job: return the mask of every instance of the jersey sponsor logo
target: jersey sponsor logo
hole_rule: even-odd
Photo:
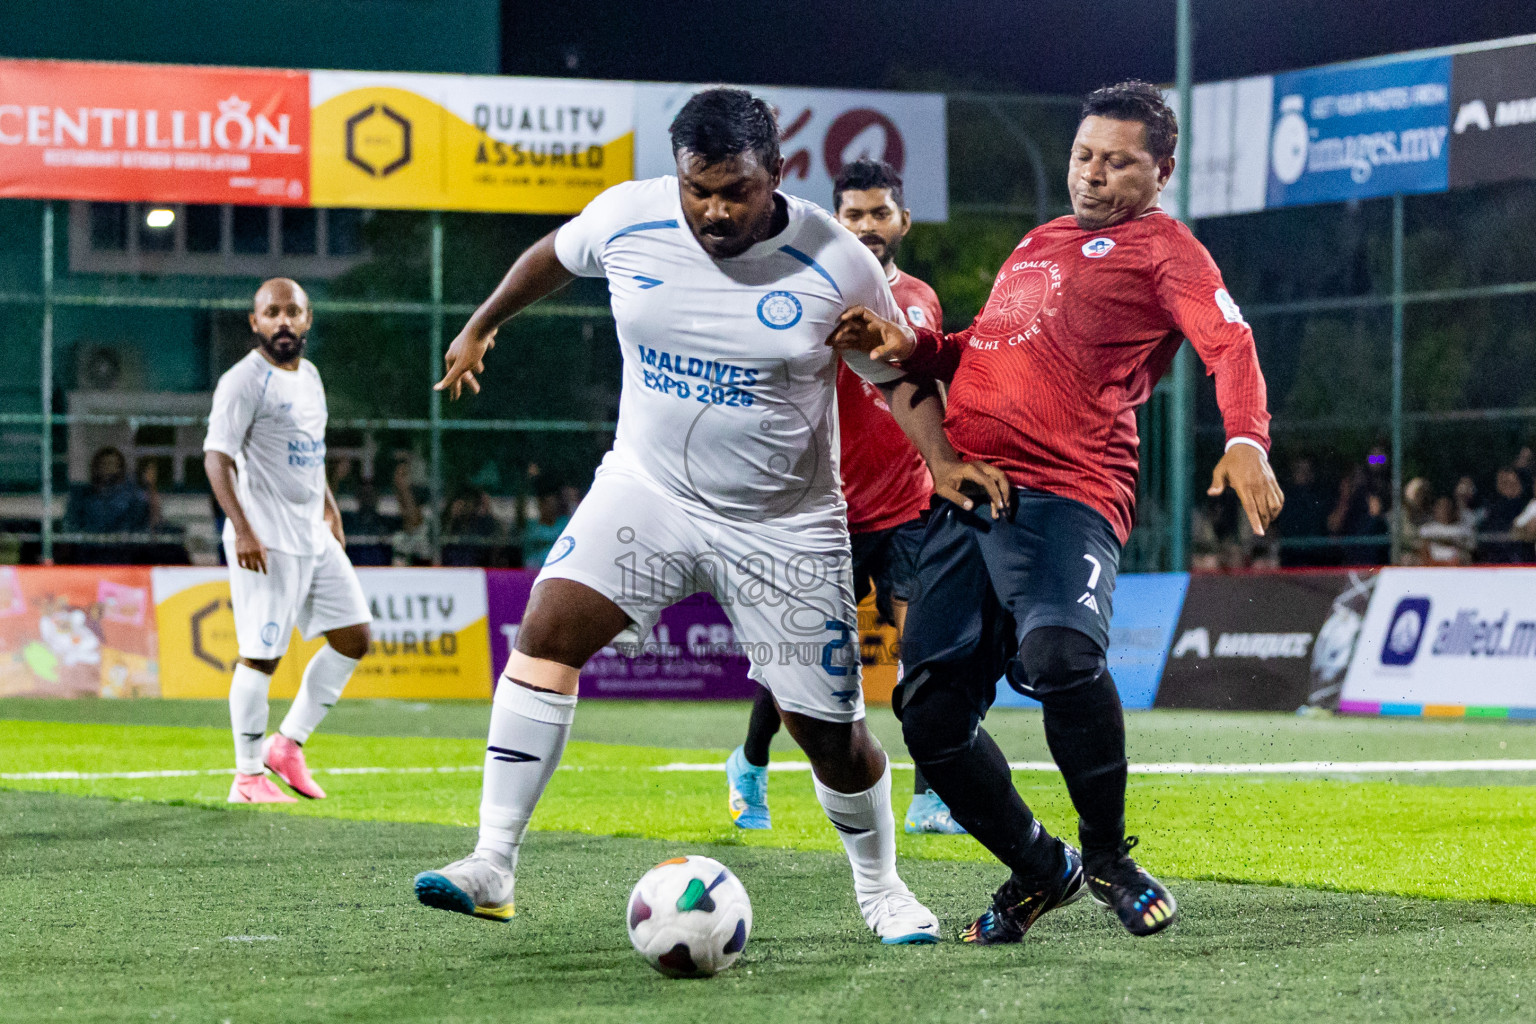
[[[921,307],[914,305],[908,307],[905,311],[909,324],[914,327],[928,327],[926,314]]]
[[[574,549],[576,542],[574,537],[568,534],[560,537],[550,551],[543,564],[547,566],[555,564],[570,555]]]
[[[1019,261],[1008,266],[1008,276],[998,282],[981,314],[976,333],[970,342],[973,348],[995,349],[1001,339],[1013,346],[1040,332],[1037,320],[1040,315],[1055,316],[1057,307],[1047,305],[1048,301],[1061,287],[1062,275],[1059,266],[1053,261]]]
[[[1084,244],[1081,249],[1084,256],[1088,258],[1101,258],[1107,255],[1114,247],[1116,243],[1110,238],[1102,236],[1091,240]]]
[[[1220,309],[1225,320],[1230,323],[1240,324],[1247,326],[1240,309],[1238,305],[1225,288],[1217,288],[1214,294],[1214,301]]]
[[[803,313],[803,308],[799,300],[791,293],[782,290],[769,292],[761,299],[757,307],[758,318],[764,325],[775,330],[785,330],[792,327],[800,321]]]

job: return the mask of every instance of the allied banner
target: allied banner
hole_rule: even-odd
[[[1453,140],[1450,152],[1450,186],[1455,188],[1495,181],[1536,178],[1536,44],[1462,53],[1453,58],[1452,84]]]
[[[166,65],[0,60],[0,196],[94,200],[279,205],[310,204],[310,105],[308,72]]]
[[[721,607],[710,597],[701,593],[666,608],[651,635],[633,650],[605,647],[583,667],[578,691],[582,697],[616,698],[751,699],[758,691],[758,685],[748,677],[749,657],[735,642],[734,632]],[[525,570],[490,570],[486,573],[492,627],[492,652],[498,672],[504,666],[522,620],[536,572]]]
[[[313,202],[319,206],[443,209],[537,213],[577,213],[600,191],[633,176],[635,86],[631,84],[580,80],[422,74],[314,71],[309,74],[313,129]]]
[[[1496,568],[1423,569],[1389,568],[1381,571],[1344,684],[1340,711],[1365,714],[1492,717],[1536,717],[1536,569]]]
[[[1128,709],[1145,710],[1154,706],[1170,645],[1190,581],[1188,573],[1124,574],[1117,578],[1114,596],[1114,610],[1107,661],[1123,706]],[[1038,708],[1038,703],[1017,693],[1003,680],[998,683],[996,706]]]
[[[847,163],[862,158],[885,160],[903,174],[905,200],[916,221],[943,222],[948,216],[946,107],[943,95],[934,94],[747,86],[775,108],[780,123],[781,151],[785,160],[783,191],[831,208],[833,181]],[[677,113],[701,84],[638,84],[637,88],[635,176],[641,179],[677,173],[668,130]]]
[[[1369,602],[1373,580],[1370,571],[1311,570],[1256,574],[1200,574],[1192,577],[1154,706],[1227,710],[1293,711],[1306,703],[1331,704],[1337,695]]]
[[[155,697],[160,691],[157,640],[148,569],[136,567],[30,567],[0,566],[0,696],[55,697]]]
[[[1267,208],[1377,196],[1442,191],[1448,188],[1451,57],[1439,57],[1374,64],[1320,68],[1274,76],[1274,107]]]
[[[347,696],[418,699],[485,698],[492,692],[485,577],[481,569],[442,569],[364,568],[357,570],[374,617],[370,650],[347,686]],[[238,652],[226,568],[166,567],[153,569],[154,602],[164,666],[162,696],[177,698],[214,698],[226,696]],[[305,665],[324,639],[305,642],[296,631],[274,677],[271,694],[278,698],[296,694]]]

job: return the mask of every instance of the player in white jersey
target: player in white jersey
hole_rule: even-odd
[[[326,401],[318,370],[302,356],[313,317],[307,296],[298,283],[282,278],[266,281],[256,293],[250,320],[257,346],[218,380],[204,449],[206,472],[226,518],[223,541],[229,567],[239,655],[229,694],[237,773],[228,798],[231,803],[294,802],[265,775],[267,767],[303,797],[324,798],[307,767],[301,747],[336,701],[370,642],[371,612],[357,576],[346,555],[339,510],[325,478]],[[298,694],[277,732],[266,738],[269,685],[296,625],[307,640],[324,633],[327,641],[306,666]]]
[[[864,921],[887,943],[936,942],[937,921],[897,876],[889,768],[885,754],[865,726],[848,533],[839,483],[834,384],[838,358],[824,342],[843,310],[863,302],[898,315],[880,264],[861,243],[815,205],[777,192],[782,169],[776,122],[768,105],[741,90],[711,89],[685,104],[670,129],[679,176],[621,184],[596,197],[582,214],[526,251],[450,347],[442,389],[479,391],[478,373],[500,323],[577,276],[603,276],[608,282],[624,367],[617,437],[587,496],[546,560],[495,695],[485,767],[479,842],[472,856],[416,877],[417,898],[428,905],[502,921],[512,915],[514,870],[530,816],[560,758],[573,716],[581,665],[610,641],[646,643],[662,607],[698,591],[713,593],[732,621],[738,648],[752,658],[752,674],[774,694],[788,730],[811,760],[816,794],[845,844]],[[848,365],[876,381],[901,375],[856,354]]]

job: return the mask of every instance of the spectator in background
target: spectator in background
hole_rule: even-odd
[[[1470,564],[1475,543],[1475,535],[1469,527],[1459,521],[1455,500],[1449,496],[1442,496],[1434,502],[1430,520],[1419,525],[1416,531],[1417,552],[1420,564],[1432,566],[1458,566]]]
[[[444,541],[441,552],[441,564],[448,566],[489,566],[493,564],[499,542],[504,539],[501,525],[492,512],[489,496],[483,489],[467,484],[458,491],[448,504],[444,519]]]
[[[1513,468],[1521,479],[1522,485],[1526,494],[1531,494],[1536,487],[1536,452],[1530,444],[1522,446],[1513,463]]]
[[[1509,564],[1525,561],[1526,545],[1508,536],[1515,528],[1515,522],[1526,508],[1530,495],[1516,467],[1511,465],[1499,470],[1496,479],[1495,494],[1488,500],[1480,534],[1491,539],[1480,540],[1478,547],[1478,561],[1489,564]]]
[[[1284,541],[1302,538],[1321,538],[1328,534],[1328,512],[1326,496],[1317,485],[1313,461],[1309,456],[1301,455],[1291,460],[1289,476],[1285,483],[1286,503],[1274,525],[1274,530],[1281,540],[1280,563],[1282,567],[1314,566],[1328,563],[1328,553],[1325,549],[1287,546]]]
[[[395,452],[395,464],[392,476],[392,486],[398,504],[401,522],[400,528],[393,538],[393,555],[397,565],[430,565],[432,561],[431,534],[426,512],[416,493],[417,458],[412,452],[404,450]]]
[[[1480,529],[1486,510],[1480,501],[1476,484],[1472,476],[1464,475],[1457,482],[1454,492],[1459,521],[1466,525],[1475,532]]]
[[[379,513],[377,489],[371,479],[358,478],[353,489],[357,503],[357,511],[342,511],[341,516],[344,531],[348,538],[347,555],[354,566],[387,566],[392,564],[392,550],[387,538],[393,532],[392,525]],[[337,474],[344,479],[345,474]]]
[[[582,492],[577,486],[568,483],[561,486],[559,490],[561,507],[564,514],[567,518],[573,516],[582,499]]]
[[[1533,555],[1532,542],[1536,542],[1536,497],[1533,497],[1513,523],[1513,532],[1520,543],[1524,546],[1521,562],[1530,561]]]
[[[570,515],[563,512],[558,491],[545,489],[537,498],[537,517],[525,525],[522,538],[523,567],[536,570],[542,566],[550,551],[570,520]]]
[[[1372,537],[1388,533],[1385,496],[1380,487],[1379,474],[1357,464],[1340,483],[1338,500],[1328,519],[1329,533],[1342,537]],[[1346,545],[1343,549],[1343,562],[1347,565],[1380,565],[1385,563],[1389,552],[1387,546],[1377,542]],[[1380,458],[1379,450],[1372,450],[1371,459]],[[1372,470],[1379,464],[1371,462]]]
[[[123,455],[116,447],[102,447],[91,459],[89,484],[72,486],[68,500],[64,520],[66,530],[84,533],[144,532],[151,528],[152,506],[149,497],[139,485],[127,478],[126,463]]]
[[[1424,549],[1420,537],[1420,530],[1434,519],[1432,486],[1424,477],[1416,477],[1404,486],[1401,517],[1398,525],[1399,535],[1399,564],[1409,565],[1424,564],[1440,564],[1424,562]],[[1450,503],[1454,512],[1454,502],[1448,498],[1444,498]]]

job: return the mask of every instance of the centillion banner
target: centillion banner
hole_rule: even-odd
[[[427,74],[311,71],[310,76],[312,140],[312,202],[318,206],[437,209],[563,214],[579,212],[589,200],[610,186],[633,177],[635,85],[619,82]]]
[[[346,688],[346,696],[409,699],[488,698],[492,692],[485,574],[481,569],[363,569],[357,570],[374,617],[371,648]],[[227,696],[237,654],[235,626],[229,598],[228,569],[167,567],[153,569],[153,588],[162,662],[161,695],[168,698],[221,698]],[[297,693],[304,667],[324,638],[305,641],[296,631],[273,679],[271,697],[289,698]]]

